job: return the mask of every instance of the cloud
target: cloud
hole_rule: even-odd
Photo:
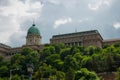
[[[59,19],[54,22],[54,27],[55,29],[59,27],[61,25],[62,25],[72,22],[72,20],[69,16],[68,18],[63,18]]]
[[[80,23],[83,23],[89,21],[89,18],[85,18],[84,19],[80,19],[76,22]]]
[[[113,27],[117,29],[120,28],[120,22],[117,22],[113,24]]]
[[[10,15],[14,16],[18,18],[25,17],[26,17],[30,16],[28,17],[33,16],[37,16],[35,15],[39,16],[38,15],[35,11],[34,13],[34,9],[36,12],[37,10],[41,11],[42,5],[41,6],[40,2],[37,2],[31,3],[30,0],[26,0],[26,2],[24,3],[18,0],[13,0],[15,1],[10,0],[11,4],[10,6],[6,6],[0,7],[1,12],[0,15],[6,16],[10,16]]]
[[[99,10],[101,7],[104,7],[108,6],[106,7],[110,6],[111,2],[111,0],[101,0],[97,1],[93,1],[93,2],[88,4],[89,9],[95,11]]]
[[[103,38],[119,38],[120,28],[118,28],[112,27],[116,24],[113,22],[120,22],[120,9],[119,11],[120,5],[119,6],[120,0],[13,0],[0,0],[0,42],[7,43],[11,46],[20,46],[24,44],[25,44],[25,38],[27,31],[31,26],[33,22],[35,19],[36,27],[40,30],[42,38],[42,43],[49,43],[49,39],[54,35],[58,34],[59,33],[61,34],[73,32],[77,29],[77,31],[83,31],[96,29],[102,34]],[[69,30],[68,28],[69,25]]]
[[[11,40],[10,42],[10,38],[14,38],[10,36],[14,35],[13,34],[17,36],[22,36],[18,33],[21,32],[21,28],[20,28],[22,23],[27,20],[31,20],[35,19],[39,17],[43,6],[40,2],[36,1],[37,2],[31,2],[31,0],[27,0],[23,3],[22,1],[18,0],[6,0],[4,1],[0,0],[1,4],[0,2],[0,26],[3,26],[1,27],[0,28],[0,32],[1,30],[0,34],[1,38],[0,36],[0,42],[3,43],[14,44]],[[21,42],[21,40],[18,40],[18,42]],[[18,44],[17,46],[19,46]]]

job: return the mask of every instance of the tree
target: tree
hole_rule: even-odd
[[[76,71],[75,78],[75,80],[100,80],[98,76],[93,72],[88,71],[86,68],[82,68],[78,71]]]
[[[63,71],[63,67],[64,63],[62,60],[58,59],[54,61],[54,66],[52,66],[58,70]]]
[[[2,56],[0,56],[0,66],[1,66],[4,59],[4,57]]]
[[[92,69],[92,58],[89,56],[84,56],[84,57],[81,62],[82,68],[86,68],[90,70]]]
[[[57,80],[65,80],[65,73],[61,71],[57,71],[56,74]]]
[[[116,53],[114,54],[113,55],[114,63],[113,67],[114,65],[115,71],[120,65],[120,54]]]
[[[7,76],[6,78],[0,78],[0,80],[8,80]]]
[[[12,56],[11,60],[11,64],[10,69],[17,69],[18,67],[19,71],[19,74],[27,74],[27,64],[33,64],[34,66],[34,68],[35,72],[38,68],[39,64],[39,56],[37,51],[33,51],[33,50],[30,52],[29,51],[26,47],[23,52],[24,54],[26,52],[27,51],[30,53],[25,54],[27,55],[20,54],[16,54],[13,56]],[[26,49],[27,49],[27,50],[26,50]],[[25,51],[25,52],[24,52],[24,51]]]
[[[26,65],[26,57],[24,55],[18,54],[16,54],[12,56],[10,61],[11,65],[10,64],[10,69],[19,69],[19,74],[26,74],[27,73],[26,68],[27,68]]]
[[[24,47],[21,53],[23,55],[27,55],[33,51],[31,48],[27,47],[25,49]]]
[[[8,67],[4,65],[0,67],[0,77],[4,77],[8,76],[9,72]]]
[[[27,64],[25,65],[29,64],[33,64],[34,66],[34,70],[37,70],[39,66],[39,56],[37,51],[33,51],[29,53],[30,54],[25,56],[25,61]]]
[[[21,80],[21,77],[16,74],[16,75],[13,76],[11,80]]]
[[[56,43],[58,44],[53,44],[53,45],[55,48],[55,52],[59,54],[60,54],[62,48],[63,50],[65,47],[66,46],[62,43]]]
[[[68,71],[70,68],[76,70],[78,68],[78,64],[75,58],[73,57],[71,56],[73,55],[69,55],[65,57],[64,64],[64,71]]]
[[[54,64],[55,61],[59,59],[60,59],[60,55],[58,54],[52,54],[46,58],[47,65],[48,64]]]
[[[120,80],[120,68],[119,66],[117,73],[116,72],[116,76],[115,80]]]
[[[67,55],[70,55],[70,48],[64,48],[66,49],[62,49],[61,52],[60,56],[63,61]]]
[[[71,47],[70,51],[70,55],[74,55],[75,53],[79,53],[80,52],[78,48],[74,46],[72,47]]]
[[[81,65],[82,61],[83,57],[84,58],[81,54],[80,52],[73,55],[75,56],[72,56],[76,59],[78,66],[78,68],[82,67],[82,63]]]
[[[70,67],[66,73],[66,79],[64,80],[74,80],[75,78],[75,70],[71,68]]]
[[[88,46],[90,47],[86,48],[86,53],[84,54],[88,55],[92,55],[95,51],[95,47],[93,46]]]
[[[101,54],[95,54],[97,53],[94,54],[91,56],[92,60],[92,70],[96,72],[104,72],[106,69],[106,59],[105,55]]]
[[[37,80],[41,79],[42,78],[48,78],[53,75],[55,75],[56,71],[57,70],[51,67],[53,66],[49,65],[48,65],[44,63],[43,65],[39,67],[39,69],[35,72],[34,79]]]
[[[9,75],[9,68],[10,62],[9,61],[5,61],[4,57],[2,56],[0,56],[0,77],[2,77],[1,79],[7,80],[7,78],[3,78],[4,77],[8,77]]]
[[[46,58],[47,57],[51,55],[51,54],[55,54],[55,50],[54,46],[48,45],[50,46],[44,47],[44,49],[40,51],[40,60],[41,62],[45,62]]]
[[[113,71],[114,67],[113,69],[113,63],[114,61],[112,56],[111,53],[107,53],[106,56],[107,69],[107,71]]]
[[[58,54],[52,54],[46,58],[46,63],[49,65],[54,66],[52,67],[59,69],[57,70],[61,70],[64,62],[60,59],[60,55]]]
[[[79,51],[82,53],[82,56],[84,52],[85,54],[85,47],[81,46],[78,46]]]

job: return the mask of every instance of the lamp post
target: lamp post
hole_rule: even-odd
[[[19,70],[17,69],[11,69],[10,72],[10,79],[9,80],[13,79],[12,78],[12,71]]]
[[[33,64],[29,64],[27,65],[27,69],[29,76],[29,80],[32,80],[33,68],[34,68]]]

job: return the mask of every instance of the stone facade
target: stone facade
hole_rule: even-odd
[[[0,43],[0,56],[6,56],[7,54],[8,52],[9,54],[9,50],[11,49],[11,47],[4,44]]]
[[[28,34],[26,38],[26,45],[40,45],[41,43],[41,36],[40,35]]]
[[[34,50],[37,50],[38,51],[44,47],[44,45],[40,44],[42,45],[23,45],[22,47],[10,48],[8,53],[5,55],[10,56],[16,54],[16,53],[20,53],[24,48],[28,48],[28,47]]]
[[[55,35],[50,39],[50,43],[53,44],[59,43],[63,43],[68,46],[74,46],[74,45],[78,46],[82,46],[87,47],[92,45],[93,46],[102,48],[104,45],[109,45],[117,43],[120,43],[120,39],[107,40],[103,40],[102,36],[100,34],[97,30],[91,30],[89,31],[78,32],[72,33],[67,34]]]
[[[120,43],[120,39],[111,39],[107,40],[104,40],[103,42],[103,46],[108,45],[116,44]]]
[[[101,47],[102,49],[102,43],[103,39],[97,30],[93,30],[89,31],[79,32],[67,34],[58,35],[54,35],[50,40],[51,45],[52,44],[59,43],[64,43],[65,45],[72,46],[76,45],[77,46],[82,46],[87,47],[91,45],[95,46],[96,47]]]

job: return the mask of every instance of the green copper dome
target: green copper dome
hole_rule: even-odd
[[[31,34],[40,35],[40,30],[39,32],[38,28],[35,27],[35,24],[34,24],[28,29],[28,33],[26,34]]]

